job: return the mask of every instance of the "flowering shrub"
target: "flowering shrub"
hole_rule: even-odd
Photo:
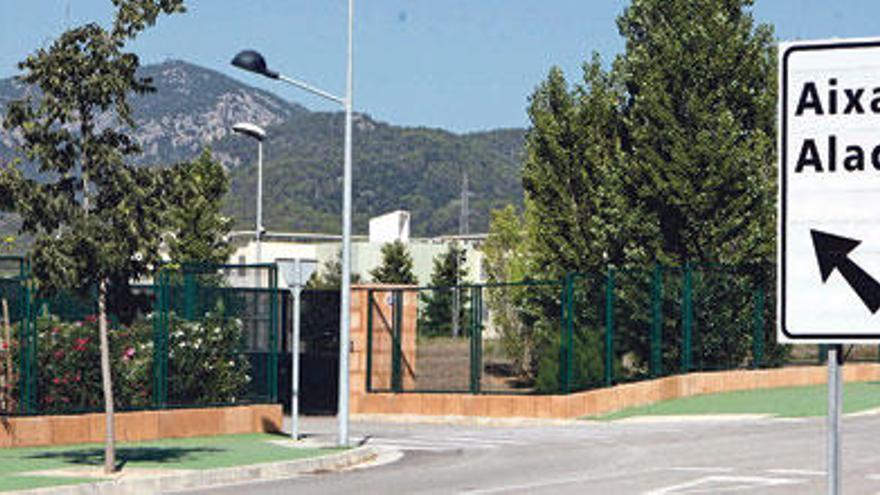
[[[188,405],[238,402],[243,399],[250,381],[250,363],[242,352],[243,326],[240,320],[223,318],[220,311],[206,314],[202,320],[188,321],[169,313],[168,358],[168,399],[171,404]],[[91,315],[77,322],[63,322],[53,315],[37,318],[36,326],[37,334],[36,377],[38,409],[45,414],[103,409],[103,401],[97,319]],[[111,327],[109,334],[111,365],[113,376],[115,406],[122,409],[140,408],[152,405],[154,350],[152,318],[149,314],[146,320],[140,320],[128,327]],[[11,384],[13,396],[19,392],[21,383]],[[13,354],[17,369],[19,353],[16,347]],[[18,325],[12,342],[17,347]]]
[[[242,320],[223,317],[222,307],[207,314],[201,320],[187,321],[172,314],[169,320],[168,351],[168,401],[177,404],[205,404],[232,403],[240,400],[245,395],[250,379],[250,364],[247,358],[241,351],[244,346]]]
[[[44,316],[37,320],[37,386],[40,411],[46,412],[63,412],[101,409],[103,405],[97,319],[93,316],[87,316],[82,322],[61,322],[56,317]],[[139,342],[149,341],[151,334],[135,333],[134,329],[117,328],[110,331],[110,345],[111,365],[114,381],[114,396],[116,407],[127,408],[147,405],[150,401],[150,373],[152,357],[149,353],[138,353]]]

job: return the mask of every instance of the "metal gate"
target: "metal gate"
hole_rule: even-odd
[[[300,384],[299,409],[302,414],[336,414],[338,397],[340,291],[331,290],[306,290],[301,293],[300,364]],[[282,338],[284,353],[279,363],[279,397],[286,411],[290,411],[291,387],[291,340],[293,320],[293,300],[289,292],[285,291],[282,301]]]

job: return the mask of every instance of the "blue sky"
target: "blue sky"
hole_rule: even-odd
[[[629,2],[622,0],[356,0],[355,109],[394,124],[440,127],[459,132],[527,125],[527,97],[553,64],[562,66],[570,80],[580,76],[580,65],[589,53],[597,50],[607,61],[624,48],[615,26],[615,18]],[[335,110],[317,98],[231,68],[228,61],[241,48],[254,47],[265,53],[271,67],[337,94],[344,92],[346,0],[188,0],[188,14],[162,19],[156,28],[145,33],[134,47],[146,64],[171,58],[182,59],[220,71],[316,110]],[[111,0],[0,0],[0,78],[16,74],[16,62],[58,34],[69,20],[74,24],[94,20],[107,22],[111,14]],[[872,0],[756,0],[756,19],[774,24],[779,39],[879,36],[880,1]]]

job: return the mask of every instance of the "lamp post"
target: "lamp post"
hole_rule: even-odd
[[[266,136],[265,131],[260,127],[254,124],[248,123],[237,123],[232,128],[234,132],[250,137],[256,140],[258,144],[258,165],[257,188],[256,219],[256,231],[255,235],[256,243],[256,261],[258,264],[262,262],[261,251],[261,240],[263,231],[262,214],[262,179],[263,151],[262,144]]]
[[[345,118],[343,192],[342,247],[342,271],[340,315],[339,356],[338,434],[338,446],[348,446],[349,392],[350,301],[351,285],[351,231],[352,131],[353,53],[353,34],[354,0],[348,0],[347,43],[346,91],[344,99],[296,79],[284,76],[275,71],[268,69],[264,56],[253,50],[246,50],[237,54],[232,61],[232,65],[242,69],[285,82],[318,96],[340,104],[344,108]]]

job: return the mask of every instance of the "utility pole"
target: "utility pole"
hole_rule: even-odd
[[[464,170],[462,179],[461,202],[461,211],[459,225],[459,235],[462,236],[469,234],[469,194],[470,196],[469,187],[468,174],[467,170]]]
[[[456,281],[453,296],[452,327],[453,337],[458,337],[460,334],[460,321],[459,321],[461,302],[461,291],[460,286],[462,282],[459,277],[461,264],[461,249],[463,249],[463,241],[460,247],[455,242],[456,252],[455,281]],[[462,237],[469,233],[469,195],[468,174],[466,169],[462,171],[461,196],[461,208],[459,220],[459,238],[463,240]]]

